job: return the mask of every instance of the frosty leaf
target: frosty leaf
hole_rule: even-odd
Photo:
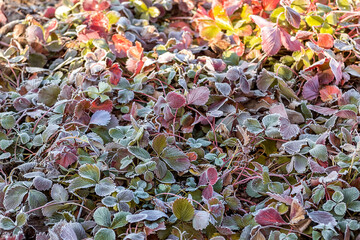
[[[186,100],[184,96],[178,93],[174,92],[167,93],[166,100],[171,108],[173,108],[177,109],[182,107],[186,104]]]
[[[320,33],[316,36],[318,37],[318,41],[317,44],[321,47],[327,49],[329,49],[333,47],[334,43],[334,39],[332,35],[328,33]]]
[[[252,118],[248,118],[244,123],[244,125],[248,131],[254,134],[257,134],[263,131],[264,130],[258,120]]]
[[[208,226],[210,218],[210,214],[208,212],[204,211],[198,211],[195,213],[192,223],[193,221],[193,228],[196,230],[202,230],[206,228]]]
[[[277,27],[263,27],[262,29],[261,27],[262,47],[262,48],[267,55],[272,56],[276,54],[280,50],[282,42],[281,41],[280,29]]]
[[[36,189],[40,191],[44,191],[50,189],[52,185],[52,181],[43,177],[39,176],[38,176],[34,178],[33,183]]]
[[[38,101],[45,104],[47,106],[51,106],[55,104],[57,100],[57,96],[60,94],[61,88],[58,86],[53,84],[44,87],[40,89],[38,96]]]
[[[231,92],[231,88],[229,84],[227,83],[222,83],[216,82],[215,85],[218,91],[224,96],[229,96],[230,92]]]
[[[3,203],[4,207],[8,210],[10,209],[14,209],[20,205],[23,200],[23,197],[27,194],[28,190],[23,186],[16,186],[11,188],[6,191]]]
[[[255,217],[255,221],[259,224],[263,226],[272,225],[282,225],[287,223],[282,219],[282,218],[278,211],[273,208],[267,208],[259,210]]]
[[[105,228],[101,228],[100,230],[96,232],[94,239],[95,240],[114,240],[116,239],[116,235],[114,231],[110,229]]]
[[[289,120],[285,118],[281,117],[280,118],[280,133],[283,138],[284,139],[288,140],[296,136],[300,131],[300,129],[298,125],[296,124],[291,124]]]
[[[206,87],[197,87],[199,88],[191,89],[186,98],[187,98],[188,104],[197,105],[205,105],[209,98],[210,94],[210,92],[208,88]]]
[[[190,161],[186,155],[186,154],[181,151],[177,148],[173,147],[167,147],[162,151],[161,156],[161,157],[170,167],[171,168],[176,171],[184,171],[188,169],[190,165]]]
[[[302,93],[304,98],[308,100],[312,100],[316,99],[319,95],[319,85],[318,76],[316,75],[317,76],[310,78],[312,79],[306,80],[308,81],[304,84]]]
[[[79,169],[79,175],[84,178],[89,179],[95,182],[99,182],[100,178],[100,171],[98,167],[96,165],[92,164],[84,164],[86,165],[82,165]]]
[[[256,84],[257,82],[257,87],[262,91],[267,91],[268,89],[275,80],[275,77],[273,73],[269,72],[265,69],[263,69],[257,79]]]
[[[322,161],[327,161],[328,159],[328,154],[326,146],[321,144],[316,144],[309,152],[313,157],[318,159]]]
[[[287,6],[285,8],[285,13],[286,19],[293,27],[298,28],[299,28],[301,20],[300,14],[293,9]]]
[[[102,110],[98,110],[100,111],[96,111],[92,116],[90,120],[90,124],[98,125],[100,126],[104,126],[108,125],[111,119],[111,116],[109,112]]]
[[[96,210],[93,216],[96,223],[101,226],[110,227],[111,223],[111,214],[107,207],[101,207],[97,209]]]
[[[150,154],[144,149],[137,147],[133,146],[129,146],[131,147],[128,147],[129,152],[135,156],[136,157],[144,161],[150,160],[151,158]]]
[[[308,215],[312,221],[317,222],[315,223],[321,224],[328,225],[332,227],[336,225],[337,223],[335,219],[332,215],[333,214],[323,211],[314,211],[309,213],[308,214]]]

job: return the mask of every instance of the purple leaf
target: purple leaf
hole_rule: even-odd
[[[210,92],[208,88],[206,87],[197,87],[199,88],[192,89],[187,96],[187,98],[188,104],[199,105],[205,105],[209,98],[210,94]]]
[[[280,29],[276,27],[263,27],[261,30],[262,44],[262,48],[265,52],[267,55],[271,56],[277,54],[281,47],[281,38]]]
[[[98,110],[100,111],[96,111],[92,116],[89,124],[99,125],[100,126],[104,126],[108,125],[111,119],[111,117],[110,113],[104,110]]]
[[[307,100],[312,100],[316,99],[319,95],[319,83],[318,76],[316,75],[313,77],[304,84],[303,89],[303,93],[302,91],[303,97]]]
[[[331,213],[323,211],[316,211],[308,213],[308,215],[312,221],[317,223],[320,224],[328,225],[332,226],[336,226],[337,224],[336,220],[335,219]]]
[[[341,80],[343,75],[342,74],[341,63],[332,58],[331,57],[329,64],[330,67],[334,75],[336,80],[335,83],[337,85],[339,84]]]
[[[352,119],[356,120],[357,119],[357,115],[354,111],[350,110],[341,110],[339,111],[335,114],[335,115],[342,118],[348,119]]]
[[[282,218],[278,211],[273,208],[266,208],[258,211],[257,215],[255,217],[255,221],[259,224],[263,226],[272,225],[282,225],[287,223],[282,219]]]
[[[287,50],[292,51],[300,51],[302,46],[302,45],[299,40],[295,39],[296,40],[292,40],[291,35],[284,30],[285,29],[280,28],[280,33],[282,46],[283,45]]]
[[[308,109],[316,112],[320,114],[328,116],[331,115],[335,114],[338,110],[325,107],[321,107],[316,105],[307,105],[307,107]]]
[[[166,100],[171,108],[173,108],[177,109],[182,107],[185,106],[186,102],[186,100],[184,96],[178,93],[174,92],[167,93]]]
[[[293,27],[298,28],[299,28],[301,20],[300,14],[293,9],[287,6],[286,5],[285,11],[286,15],[286,19]]]
[[[283,138],[284,139],[288,140],[296,136],[300,131],[300,129],[297,124],[291,124],[289,120],[285,118],[281,117],[280,118],[280,133]]]

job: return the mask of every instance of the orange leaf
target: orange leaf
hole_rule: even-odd
[[[129,48],[132,47],[132,42],[127,39],[127,38],[120,34],[116,34],[112,36],[112,41],[114,42],[115,48],[119,53],[121,55],[118,57],[122,58],[126,57],[126,53]]]
[[[100,101],[100,98],[98,98],[93,101],[92,102],[90,108],[91,112],[95,112],[99,110],[104,110],[110,112],[112,111],[113,106],[113,102],[110,100],[109,99],[103,102]]]
[[[320,96],[322,101],[325,102],[333,100],[333,99],[341,97],[341,93],[340,89],[336,86],[334,85],[330,85],[332,86],[326,86],[320,90]]]
[[[318,39],[318,43],[317,41],[318,46],[322,47],[323,48],[328,49],[332,48],[334,43],[334,39],[332,35],[328,33],[321,33],[317,35]]]

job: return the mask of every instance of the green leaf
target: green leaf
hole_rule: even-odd
[[[94,212],[93,217],[96,223],[101,226],[110,227],[111,225],[111,214],[107,207],[100,207]]]
[[[332,198],[335,202],[339,203],[340,202],[344,199],[344,197],[343,193],[339,192],[341,191],[336,191],[332,196]]]
[[[264,92],[268,90],[268,89],[272,84],[275,80],[276,79],[274,73],[268,71],[264,68],[259,75],[256,82],[258,89]]]
[[[264,130],[263,128],[257,119],[252,118],[248,118],[244,123],[244,125],[248,131],[254,134],[258,134],[262,132]]]
[[[23,212],[21,212],[17,214],[16,219],[16,226],[20,227],[24,225],[26,223],[27,219],[27,214]]]
[[[343,202],[339,203],[334,207],[334,212],[338,215],[344,215],[346,211],[346,204]]]
[[[125,226],[128,222],[127,223],[126,216],[131,214],[128,212],[119,212],[115,214],[114,213],[114,218],[110,227],[110,228],[115,229]]]
[[[114,231],[110,229],[103,228],[101,229],[97,232],[96,233],[95,238],[94,236],[94,240],[115,240],[116,238],[115,232]]]
[[[28,199],[27,199],[30,209],[34,209],[41,206],[45,205],[48,201],[46,195],[39,191],[35,190],[30,190],[29,192]]]
[[[23,197],[27,194],[28,190],[23,186],[16,186],[11,188],[6,191],[4,199],[3,204],[6,210],[14,209],[19,206],[22,202],[23,201]]]
[[[95,192],[98,196],[102,196],[103,197],[109,195],[116,190],[115,189],[116,186],[113,180],[109,177],[106,178],[102,179],[101,179],[98,184],[96,184],[95,188]]]
[[[171,168],[176,171],[183,171],[187,170],[190,166],[190,161],[184,152],[175,147],[169,146],[171,147],[166,147],[161,154],[161,157],[170,167]]]
[[[99,182],[100,178],[100,170],[96,165],[92,164],[84,164],[86,165],[82,165],[79,169],[79,175],[83,178],[89,179],[94,181],[95,182]]]
[[[347,208],[351,211],[356,212],[360,212],[360,201],[352,201],[354,202],[350,202],[347,206]]]
[[[73,179],[70,184],[68,189],[69,189],[70,192],[74,192],[79,189],[87,188],[95,186],[96,182],[90,179],[80,177],[76,177],[78,178]]]
[[[262,123],[266,128],[273,127],[277,126],[279,123],[279,119],[280,115],[278,114],[268,114],[270,115],[266,115],[262,120]]]
[[[38,96],[38,100],[40,103],[44,103],[45,105],[50,107],[56,103],[58,95],[60,94],[61,88],[57,85],[53,84],[44,87],[40,89]]]
[[[336,6],[338,6],[341,10],[350,11],[351,9],[351,5],[349,1],[350,0],[336,0]]]
[[[178,219],[182,221],[189,221],[193,218],[194,214],[194,208],[190,202],[186,199],[184,198],[179,198],[174,201],[172,209],[173,209],[173,212],[177,219]]]
[[[10,218],[2,216],[1,220],[0,221],[0,229],[2,229],[8,231],[13,229],[17,226],[15,224]]]
[[[2,127],[5,129],[12,129],[15,125],[16,121],[13,115],[6,115],[2,117],[1,118],[1,122],[0,122]]]
[[[328,212],[332,210],[336,204],[334,201],[330,200],[328,200],[325,204],[324,203],[322,207],[325,211],[329,211]]]
[[[13,140],[8,140],[2,139],[4,140],[0,140],[0,149],[2,150],[6,150],[13,142]]]
[[[158,135],[153,139],[152,144],[152,148],[155,150],[157,154],[161,154],[161,153],[166,146],[167,146],[166,136],[164,134],[160,134]]]
[[[360,195],[360,194],[359,190],[355,187],[349,187],[351,188],[346,188],[342,190],[342,192],[344,196],[344,202],[346,203],[350,203],[358,199]]]
[[[200,32],[200,36],[206,40],[210,40],[215,38],[221,31],[221,30],[216,24],[212,23],[211,24],[207,24],[201,28]]]
[[[313,157],[325,162],[328,160],[328,154],[326,146],[321,144],[316,144],[309,152]]]
[[[307,16],[305,19],[306,23],[311,27],[315,26],[319,26],[323,24],[324,22],[324,20],[319,16]]]
[[[135,157],[144,161],[147,161],[151,159],[151,156],[150,155],[145,149],[134,146],[130,146],[129,148],[128,146],[128,151],[135,156]]]

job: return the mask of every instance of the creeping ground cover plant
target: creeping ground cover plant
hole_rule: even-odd
[[[106,0],[65,0],[13,20],[7,15],[6,4],[0,7],[0,239],[73,240],[89,239],[100,240],[190,239],[229,240],[294,240],[298,239],[359,240],[360,224],[360,0],[354,0]]]

